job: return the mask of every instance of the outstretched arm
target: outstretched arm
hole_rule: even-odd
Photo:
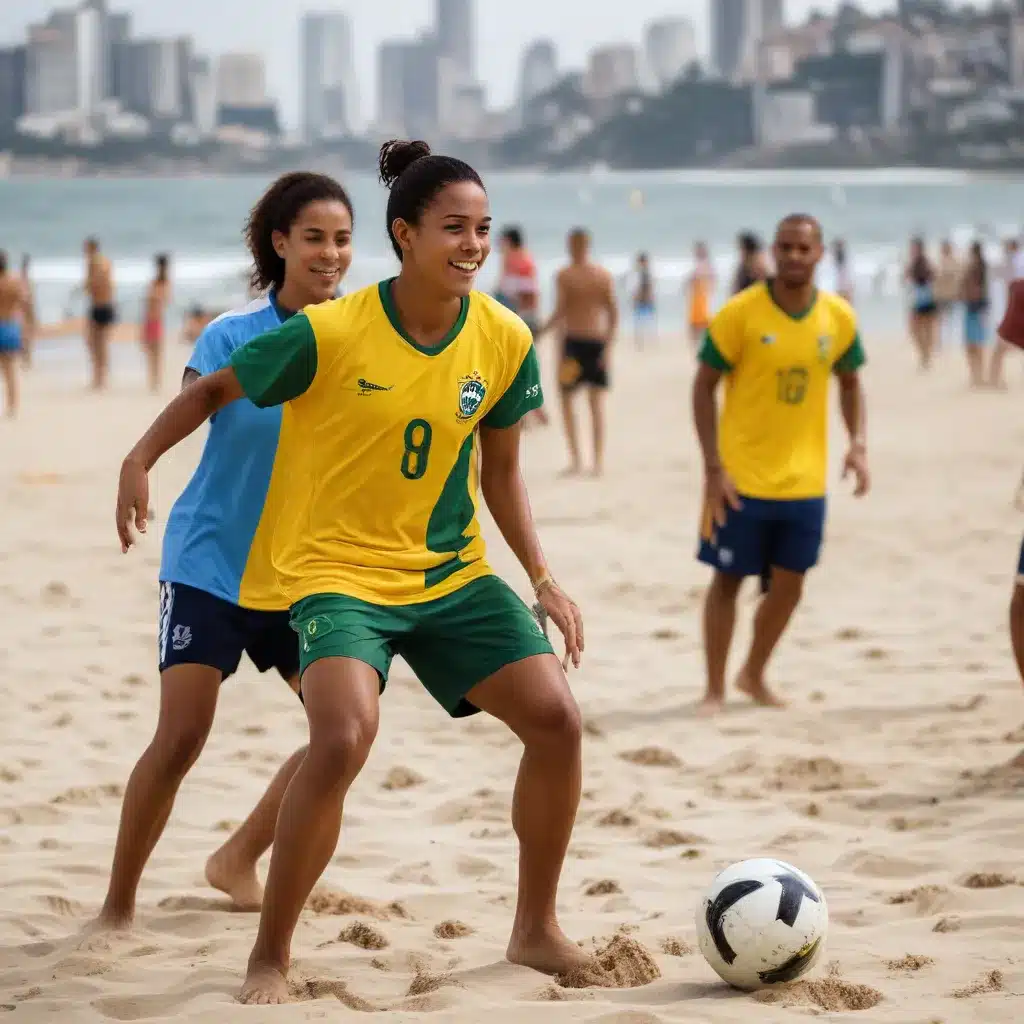
[[[564,593],[550,574],[533,519],[528,495],[520,464],[521,421],[504,428],[480,427],[482,459],[481,470],[481,488],[489,510],[504,539],[530,578],[535,594],[565,638],[567,658],[578,668],[584,646],[582,618],[578,608]]]

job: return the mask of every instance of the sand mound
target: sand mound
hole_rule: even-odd
[[[397,901],[386,904],[364,899],[342,891],[326,889],[316,889],[307,902],[308,909],[317,914],[337,916],[360,915],[370,916],[378,920],[408,919],[409,915],[404,906]]]
[[[636,940],[619,933],[608,944],[595,952],[592,964],[582,966],[556,978],[557,983],[564,988],[634,988],[643,986],[661,977],[661,972],[650,953]]]
[[[755,1000],[761,1003],[779,1005],[789,1008],[804,1007],[814,1007],[829,1012],[855,1011],[871,1009],[882,1001],[883,996],[878,990],[866,985],[850,983],[839,978],[832,977],[821,980],[802,981],[785,987],[762,990],[754,995]]]
[[[350,925],[339,933],[338,941],[345,942],[367,950],[381,950],[387,948],[389,943],[386,937],[379,931],[368,924],[360,921]]]
[[[470,926],[460,921],[454,920],[446,920],[436,925],[433,930],[433,934],[439,939],[448,940],[467,937],[474,934],[474,929]]]

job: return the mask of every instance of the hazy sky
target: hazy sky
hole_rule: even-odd
[[[360,119],[365,121],[375,108],[375,49],[384,38],[411,36],[430,23],[432,0],[170,0],[111,0],[110,8],[132,11],[136,35],[192,34],[202,52],[212,55],[231,50],[258,51],[267,57],[270,91],[280,100],[286,123],[296,124],[298,101],[298,20],[302,10],[344,10],[352,19],[360,90]],[[556,40],[562,65],[581,68],[588,50],[596,45],[624,38],[639,43],[645,22],[659,16],[683,15],[695,21],[702,40],[706,40],[708,0],[478,0],[478,65],[492,103],[507,104],[514,94],[517,64],[523,46],[532,39],[544,35]],[[56,6],[73,6],[73,0],[0,0],[0,44],[20,41],[28,24],[42,19]],[[787,0],[788,17],[796,21],[812,9],[827,10],[837,7],[837,0]],[[862,7],[873,12],[895,7],[895,0],[859,0]]]

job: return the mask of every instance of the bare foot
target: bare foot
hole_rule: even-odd
[[[717,696],[705,696],[696,707],[696,716],[699,718],[709,718],[721,713],[724,709],[724,698]]]
[[[591,471],[590,476],[594,478],[599,478],[603,477],[604,473],[603,467],[599,466],[595,466]]]
[[[251,1005],[270,1005],[283,1004],[290,1001],[285,973],[278,967],[250,963],[246,978],[238,997],[240,1003]]]
[[[133,923],[133,914],[129,913],[121,914],[114,914],[103,909],[99,915],[79,932],[74,941],[77,948],[81,951],[94,951],[94,947],[102,946],[106,937],[123,936],[130,934]]]
[[[576,477],[580,475],[581,471],[579,466],[570,465],[570,466],[563,470],[558,474],[559,478],[565,478]]]
[[[545,929],[530,933],[514,933],[507,948],[506,957],[511,963],[527,967],[548,975],[566,974],[575,969],[594,965],[594,959],[566,936],[557,925],[549,925]]]
[[[780,709],[787,706],[785,701],[772,692],[762,680],[755,680],[745,671],[738,676],[736,683],[737,689],[748,696],[752,701],[761,706]]]
[[[263,897],[263,888],[257,877],[255,865],[248,862],[242,863],[232,856],[229,847],[225,845],[215,852],[206,862],[205,875],[208,883],[214,888],[228,895],[237,909],[243,911],[257,911],[261,909]]]

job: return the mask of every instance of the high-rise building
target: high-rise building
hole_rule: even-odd
[[[308,144],[325,137],[352,135],[358,117],[357,100],[357,81],[355,72],[352,33],[348,17],[342,12],[308,13],[303,16],[301,29],[302,109],[303,136]]]
[[[377,129],[384,135],[402,135],[405,131],[404,104],[404,68],[407,48],[410,44],[404,41],[388,41],[381,44],[378,50],[378,98]]]
[[[100,30],[101,26],[99,12],[93,7],[85,6],[75,10],[60,10],[52,13],[46,23],[30,28],[26,54],[26,112],[35,115],[75,114],[86,117],[95,113],[101,98],[101,86],[105,76]]]
[[[414,41],[406,44],[402,69],[402,107],[404,127],[411,137],[430,138],[438,129],[440,106],[440,58],[436,37],[425,33]]]
[[[524,51],[520,66],[517,96],[520,113],[525,115],[526,109],[533,99],[549,90],[557,83],[558,77],[557,49],[551,40],[536,40]]]
[[[183,71],[187,72],[187,66],[183,68],[180,41],[173,39],[116,41],[112,46],[117,98],[125,110],[158,120],[173,121],[185,119],[186,115],[182,102],[186,84],[183,80]]]
[[[258,54],[240,53],[227,53],[220,56],[217,67],[217,101],[220,106],[239,108],[250,108],[261,107],[266,104],[266,68],[264,58]]]
[[[666,90],[678,79],[697,57],[696,35],[693,23],[685,18],[668,18],[655,21],[648,25],[645,35],[645,52],[647,77],[652,87],[660,92]]]
[[[711,0],[711,50],[714,69],[721,77],[732,80],[744,77],[751,77],[755,74],[759,43],[767,36],[782,29],[785,24],[784,0]]]
[[[598,48],[592,51],[589,56],[584,82],[584,92],[593,99],[604,100],[637,89],[639,84],[639,70],[636,50],[630,44],[616,44]]]
[[[0,50],[0,137],[12,134],[17,121],[26,111],[26,46],[15,46]]]
[[[472,80],[476,77],[474,0],[436,0],[435,31],[439,56],[450,58],[457,69],[462,72],[467,80]]]

